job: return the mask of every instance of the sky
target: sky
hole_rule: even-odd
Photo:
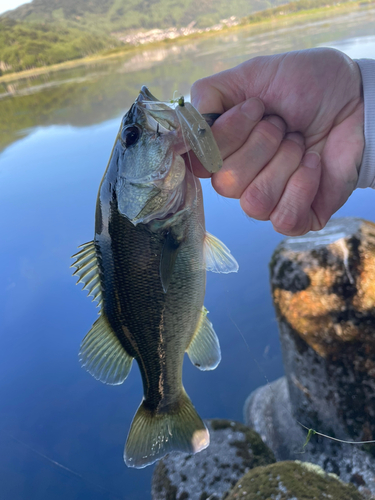
[[[1,14],[6,11],[14,9],[19,6],[26,3],[28,3],[32,0],[26,0],[28,1],[22,0],[0,0],[0,14]]]

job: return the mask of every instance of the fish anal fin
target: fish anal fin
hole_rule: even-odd
[[[200,319],[195,333],[187,350],[188,355],[192,363],[202,371],[211,370],[215,369],[221,361],[221,354],[219,341],[211,323],[207,317],[208,310],[203,306]]]
[[[166,235],[161,255],[160,264],[160,275],[161,281],[163,288],[165,294],[168,289],[170,283],[174,268],[179,249],[180,249],[180,242],[173,236],[172,232],[169,231]]]
[[[183,390],[180,399],[173,409],[159,413],[148,411],[144,400],[138,409],[132,423],[127,440],[124,453],[124,460],[128,467],[143,468],[160,459],[168,453],[176,451],[190,453],[196,453],[206,448],[209,444],[209,433],[205,425],[197,413],[185,391]]]
[[[206,231],[204,242],[204,250],[205,266],[207,271],[212,271],[218,273],[226,273],[237,272],[239,267],[237,262],[227,247],[217,238]]]
[[[82,342],[79,354],[81,365],[95,378],[106,384],[115,385],[123,383],[130,371],[133,359],[126,351],[114,333],[104,315],[101,315],[94,324]]]
[[[94,240],[80,246],[81,250],[72,257],[76,259],[71,267],[75,267],[76,269],[73,274],[78,276],[77,284],[79,283],[83,283],[83,289],[88,290],[88,296],[93,295],[94,299],[100,303],[102,300],[102,296],[99,271]]]

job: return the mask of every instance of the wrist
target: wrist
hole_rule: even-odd
[[[358,181],[356,187],[359,188],[363,188],[370,187],[375,188],[375,60],[367,59],[355,60],[359,67],[362,79],[364,103],[364,130],[365,144],[360,168]]]

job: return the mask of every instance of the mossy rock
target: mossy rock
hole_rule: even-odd
[[[253,469],[242,477],[225,498],[227,500],[268,500],[272,499],[283,500],[320,500],[324,499],[339,500],[362,500],[364,498],[352,484],[346,484],[340,481],[338,477],[333,474],[327,474],[320,467],[310,463],[304,463],[297,461],[286,461],[274,463],[270,465]]]
[[[254,467],[263,466],[275,462],[274,454],[263,442],[258,433],[243,424],[229,420],[215,419],[206,422],[210,435],[210,446],[201,452],[194,455],[182,453],[173,453],[159,461],[155,468],[152,483],[152,500],[207,500],[221,500],[243,475],[245,473]]]

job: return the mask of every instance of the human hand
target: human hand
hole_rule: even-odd
[[[238,198],[245,213],[258,220],[271,220],[276,231],[292,236],[323,228],[329,219],[345,202],[355,188],[364,147],[364,110],[360,72],[357,64],[344,54],[333,49],[322,48],[254,58],[234,68],[195,82],[191,91],[192,103],[202,113],[224,113],[211,127],[224,160],[223,168],[212,176],[212,184],[218,193],[227,197]],[[193,159],[193,172],[202,178],[209,175],[197,160]]]

